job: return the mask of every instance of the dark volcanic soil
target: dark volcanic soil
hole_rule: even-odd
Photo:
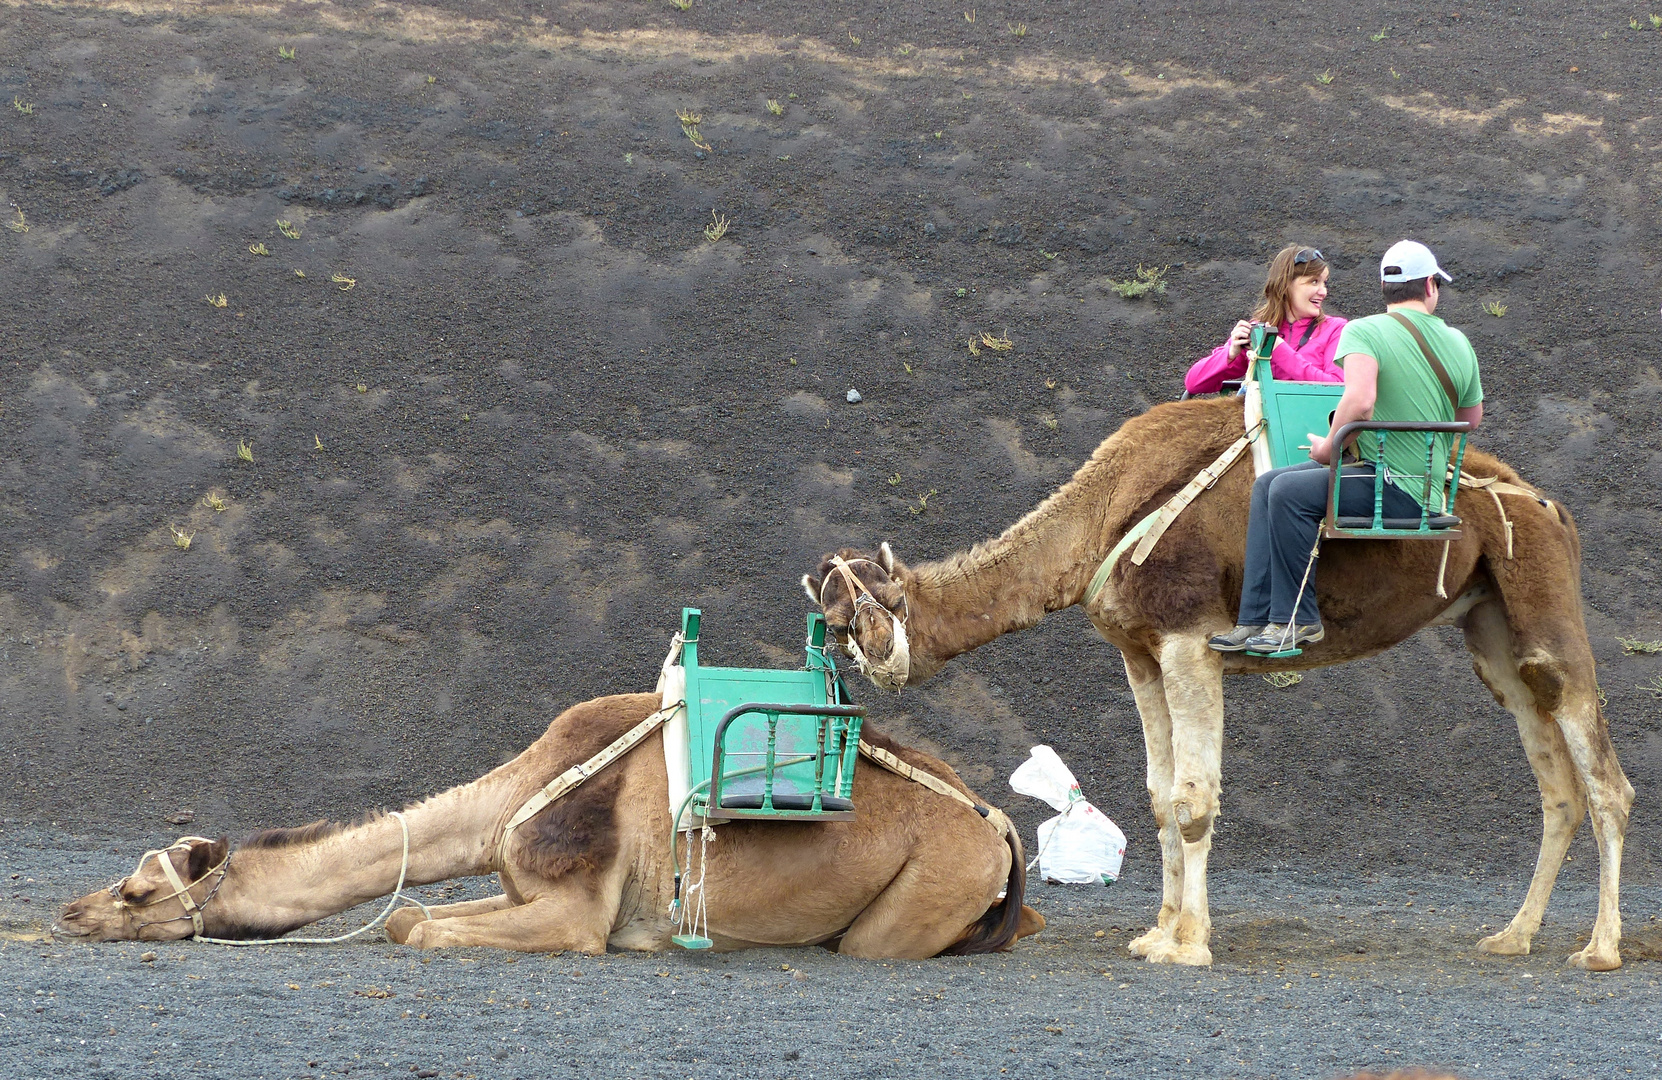
[[[1188,5],[1176,12],[1091,3],[947,4],[622,3],[6,3],[0,26],[0,189],[15,229],[0,232],[0,810],[7,821],[124,838],[133,849],[181,831],[239,831],[402,802],[473,776],[514,754],[565,704],[650,684],[682,604],[702,606],[712,663],[795,663],[805,603],[795,580],[826,549],[890,539],[908,560],[935,558],[998,531],[1054,488],[1126,417],[1179,394],[1183,369],[1249,308],[1269,253],[1289,240],[1320,245],[1336,265],[1331,307],[1353,316],[1377,309],[1376,256],[1404,234],[1433,243],[1457,280],[1440,311],[1474,339],[1489,392],[1482,442],[1566,503],[1583,530],[1586,610],[1618,751],[1638,791],[1625,880],[1657,882],[1662,656],[1625,656],[1615,638],[1662,639],[1657,552],[1662,274],[1662,33],[1629,6],[1349,4]],[[1538,798],[1511,721],[1475,679],[1455,630],[1280,691],[1246,677],[1231,682],[1217,874],[1312,864],[1334,872],[1491,872],[1523,886],[1539,832]],[[1128,875],[1157,874],[1138,722],[1117,656],[1071,611],[964,658],[899,699],[865,691],[877,725],[941,752],[992,800],[1032,743],[1051,742],[1132,838]],[[1169,267],[1165,296],[1126,301],[1110,287],[1142,267]],[[1563,880],[1590,885],[1596,863],[1584,832]],[[982,331],[1013,340],[1010,352],[965,348]]]

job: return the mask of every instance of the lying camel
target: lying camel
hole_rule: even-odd
[[[1166,403],[1126,422],[1063,487],[997,538],[935,562],[907,567],[884,544],[876,554],[850,549],[826,557],[803,585],[874,683],[890,689],[922,683],[953,657],[1079,604],[1102,636],[1119,649],[1145,730],[1148,788],[1163,850],[1163,898],[1156,925],[1130,948],[1153,962],[1210,964],[1206,867],[1222,793],[1223,675],[1326,666],[1374,655],[1431,625],[1461,625],[1477,674],[1514,718],[1540,789],[1544,823],[1539,856],[1527,895],[1509,927],[1478,942],[1485,952],[1527,955],[1571,839],[1589,809],[1600,858],[1599,909],[1590,940],[1569,962],[1594,971],[1620,967],[1619,874],[1633,791],[1618,762],[1599,703],[1594,662],[1581,611],[1579,539],[1565,507],[1529,491],[1511,468],[1479,450],[1466,454],[1465,472],[1524,489],[1525,495],[1461,489],[1456,506],[1463,534],[1448,546],[1428,541],[1348,540],[1324,544],[1315,581],[1327,637],[1292,659],[1270,660],[1209,650],[1207,638],[1234,625],[1241,590],[1252,469],[1238,462],[1181,514],[1141,563],[1121,557],[1094,592],[1092,580],[1120,539],[1218,457],[1244,430],[1241,398]]]
[[[386,926],[392,940],[422,948],[481,945],[530,952],[668,949],[677,927],[668,915],[675,887],[662,730],[502,838],[511,816],[550,779],[589,758],[654,712],[661,700],[655,693],[601,697],[567,709],[523,754],[480,778],[402,810],[408,830],[407,883],[417,885],[496,871],[504,892],[494,898],[431,908],[431,920],[415,907],[397,910]],[[1043,927],[1043,918],[1022,903],[1025,883],[1021,843],[1013,828],[1003,836],[972,808],[861,759],[854,780],[855,819],[822,823],[730,821],[717,827],[707,845],[682,842],[679,854],[689,882],[704,881],[709,936],[718,950],[819,944],[861,957],[914,958],[999,951]],[[53,927],[56,935],[92,941],[272,938],[394,891],[404,864],[405,823],[386,813],[351,827],[328,823],[258,833],[233,851],[225,839],[188,838],[142,863],[132,877],[69,904]],[[947,765],[925,754],[895,744],[867,730],[864,738],[974,797]],[[203,926],[196,930],[180,889],[187,893]],[[179,880],[172,884],[161,860],[166,858]]]

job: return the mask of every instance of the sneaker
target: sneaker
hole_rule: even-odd
[[[1263,624],[1255,625],[1238,625],[1231,631],[1213,636],[1208,643],[1209,647],[1215,651],[1226,652],[1242,651],[1246,646],[1247,640],[1261,633],[1267,628]]]
[[[1283,651],[1318,642],[1324,638],[1325,632],[1321,623],[1289,626],[1273,624],[1264,627],[1262,632],[1246,640],[1241,647],[1245,651],[1268,653]]]

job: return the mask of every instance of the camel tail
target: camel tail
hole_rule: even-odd
[[[1025,885],[1025,862],[1024,849],[1017,829],[1012,822],[1005,835],[1011,854],[1011,864],[1004,899],[993,906],[955,943],[938,955],[969,955],[1008,951],[1017,939],[1024,905]]]

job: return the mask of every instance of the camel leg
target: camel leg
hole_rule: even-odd
[[[1146,955],[1151,962],[1207,966],[1212,962],[1206,872],[1213,827],[1221,805],[1221,772],[1223,712],[1222,655],[1209,649],[1204,635],[1170,635],[1161,644],[1159,659],[1171,727],[1172,781],[1165,795],[1181,841],[1182,874],[1180,912],[1169,928],[1169,940],[1152,946]]]
[[[1467,616],[1465,635],[1475,671],[1503,707],[1514,715],[1524,747],[1536,777],[1542,803],[1543,831],[1537,862],[1525,900],[1507,928],[1478,942],[1481,950],[1504,955],[1528,955],[1569,845],[1585,814],[1585,802],[1566,743],[1557,727],[1539,711],[1533,695],[1520,678],[1510,633],[1501,604],[1492,601],[1476,606]]]
[[[388,919],[385,925],[385,931],[389,940],[397,944],[405,944],[410,930],[420,921],[439,920],[489,912],[511,906],[511,901],[504,893],[486,899],[443,905],[429,905],[425,913],[421,908],[411,906],[399,908]]]
[[[488,947],[527,952],[554,952],[573,951],[595,954],[604,954],[617,906],[595,896],[585,884],[573,882],[553,888],[528,903],[442,920],[419,922],[409,930],[406,943],[420,949],[451,947]]]
[[[1146,956],[1154,946],[1169,942],[1171,927],[1176,922],[1181,906],[1184,877],[1183,842],[1170,799],[1173,782],[1172,731],[1160,666],[1149,653],[1139,650],[1122,650],[1127,675],[1143,725],[1147,760],[1146,783],[1158,829],[1162,855],[1162,902],[1155,926],[1128,945],[1134,955]]]
[[[986,912],[1008,874],[1008,863],[999,864],[997,860],[966,859],[963,844],[954,842],[949,850],[921,853],[910,859],[895,878],[854,920],[840,941],[838,952],[864,958],[921,959],[933,957],[959,940],[966,930]],[[986,828],[977,821],[975,828]],[[1008,851],[1001,843],[998,850]]]
[[[1597,690],[1589,672],[1586,686],[1565,692],[1562,704],[1553,714],[1587,796],[1595,839],[1600,855],[1599,909],[1588,945],[1568,958],[1570,965],[1598,972],[1620,968],[1621,917],[1619,907],[1619,884],[1622,853],[1634,791],[1620,768],[1597,699]]]
[[[1570,958],[1570,963],[1596,971],[1620,967],[1619,871],[1622,846],[1633,793],[1618,765],[1596,702],[1596,687],[1589,671],[1578,681],[1588,684],[1561,690],[1563,679],[1542,680],[1541,667],[1562,667],[1534,657],[1534,679],[1559,698],[1556,711],[1543,709],[1515,655],[1511,630],[1501,604],[1492,602],[1476,606],[1468,616],[1466,635],[1478,675],[1516,719],[1524,746],[1537,778],[1543,806],[1543,836],[1536,866],[1524,903],[1508,928],[1479,942],[1480,949],[1505,955],[1527,955],[1574,832],[1592,803],[1594,832],[1601,859],[1599,914],[1588,947]]]

